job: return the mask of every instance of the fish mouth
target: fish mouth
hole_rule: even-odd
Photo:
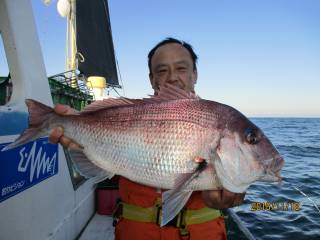
[[[284,159],[279,155],[277,155],[274,159],[273,163],[271,167],[272,171],[276,174],[274,175],[278,175],[280,178],[280,172],[282,168],[284,165]]]
[[[278,155],[274,157],[273,156],[272,160],[268,166],[265,166],[265,173],[263,177],[260,179],[263,181],[281,182],[282,181],[281,170],[284,164],[284,159],[279,155]]]
[[[279,170],[275,172],[269,173],[267,174],[273,177],[275,182],[281,183],[283,178],[281,175],[281,169],[279,169]]]

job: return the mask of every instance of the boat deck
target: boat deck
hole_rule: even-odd
[[[111,216],[101,215],[100,215],[96,213],[80,236],[78,240],[113,240],[114,238],[114,228],[112,224],[113,220]]]
[[[114,240],[114,233],[113,220],[111,216],[107,215],[101,215],[96,213],[90,221],[78,239],[79,240]],[[227,240],[255,240],[255,238],[241,221],[240,219],[234,211],[229,209],[224,212],[226,217],[227,235]]]

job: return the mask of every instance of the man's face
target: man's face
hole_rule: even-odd
[[[159,90],[159,86],[163,86],[165,84],[169,84],[174,85],[189,92],[194,92],[194,86],[196,82],[197,78],[197,71],[193,67],[193,62],[190,54],[186,48],[179,44],[175,43],[170,43],[162,46],[157,49],[154,54],[151,60],[151,73],[149,76],[152,86],[155,91]]]

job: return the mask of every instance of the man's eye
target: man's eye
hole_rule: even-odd
[[[176,68],[180,71],[185,71],[187,69],[184,67],[183,67]]]

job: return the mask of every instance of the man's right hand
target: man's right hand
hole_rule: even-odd
[[[73,149],[77,149],[81,148],[81,146],[71,140],[71,139],[64,136],[64,129],[61,127],[57,127],[52,130],[49,136],[49,140],[50,142],[55,144],[59,143],[65,147],[68,148]],[[57,114],[62,115],[67,115],[74,114],[76,111],[70,107],[65,105],[59,104],[57,104],[54,108],[54,110]]]

